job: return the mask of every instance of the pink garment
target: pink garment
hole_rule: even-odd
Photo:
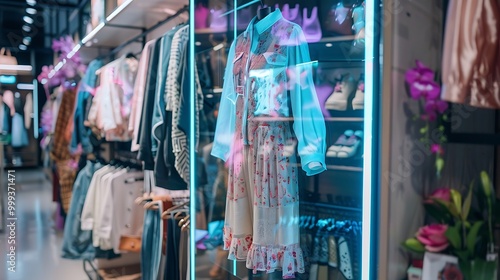
[[[490,108],[500,108],[500,41],[499,37],[500,23],[500,12],[497,0],[479,0],[475,1],[463,0],[454,0],[449,3],[444,45],[442,65],[443,71],[442,78],[443,84],[442,99],[450,102],[468,104],[472,106]]]
[[[129,132],[133,134],[133,138],[131,146],[131,151],[138,151],[140,146],[137,144],[138,140],[140,122],[146,84],[147,73],[151,50],[156,40],[151,41],[147,42],[144,48],[139,62],[132,100],[132,105],[128,128]]]

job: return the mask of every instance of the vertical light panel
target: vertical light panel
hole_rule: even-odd
[[[34,138],[37,139],[38,139],[39,133],[39,122],[38,115],[39,117],[38,110],[38,83],[37,79],[34,79],[33,82],[33,92],[32,96],[33,106],[33,122]]]
[[[233,37],[236,41],[237,35],[237,13],[238,7],[237,0],[233,0],[233,14],[234,12],[233,23],[234,23],[233,25],[234,31],[233,29],[234,35],[234,37]]]
[[[365,96],[364,121],[364,147],[363,178],[362,233],[362,254],[361,279],[370,279],[372,274],[371,259],[372,250],[371,242],[372,234],[371,230],[372,224],[372,190],[373,186],[372,169],[372,159],[374,150],[373,143],[374,99],[375,90],[373,66],[374,62],[374,50],[376,34],[374,29],[375,23],[375,0],[366,0],[365,13],[366,13],[365,28]]]
[[[195,41],[194,37],[195,17],[195,0],[189,0],[189,33],[188,52],[190,64],[189,66],[190,76],[190,98],[189,102],[190,110],[190,128],[189,145],[190,167],[190,182],[189,186],[190,194],[190,234],[189,251],[190,249],[189,261],[190,279],[196,279],[196,247],[195,245],[196,231],[196,173],[196,128],[197,130],[195,119],[197,98],[196,98],[195,75]]]

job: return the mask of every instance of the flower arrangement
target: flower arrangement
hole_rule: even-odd
[[[409,69],[405,75],[405,79],[409,88],[409,92],[412,99],[418,101],[420,105],[420,109],[414,119],[424,121],[425,125],[420,128],[421,137],[420,141],[424,143],[429,149],[431,153],[436,155],[436,161],[435,163],[437,175],[439,176],[444,166],[444,161],[443,157],[444,153],[443,145],[447,140],[443,134],[444,130],[443,121],[446,121],[447,117],[445,113],[448,108],[448,103],[440,99],[441,87],[435,80],[435,73],[421,62],[417,60],[416,67]],[[433,123],[437,123],[436,128],[438,133],[434,133],[430,130]]]
[[[65,36],[58,39],[54,39],[52,43],[52,48],[54,52],[58,54],[58,58],[56,61],[56,66],[52,65],[42,67],[42,71],[37,78],[40,83],[44,85],[46,93],[48,94],[48,88],[61,85],[66,81],[74,79],[78,79],[82,76],[86,69],[86,67],[82,62],[78,52],[74,53],[73,50],[76,46],[71,36]]]
[[[424,200],[424,206],[428,214],[434,219],[433,223],[421,227],[413,237],[406,240],[402,245],[407,249],[413,252],[420,253],[431,252],[448,254],[458,257],[461,269],[464,275],[464,279],[489,279],[496,267],[496,262],[489,262],[490,258],[494,253],[494,241],[493,232],[495,201],[496,201],[490,179],[484,170],[480,175],[482,189],[474,194],[474,183],[471,183],[465,198],[458,190],[451,188],[441,188],[434,191],[429,197]],[[478,200],[478,205],[487,205],[486,209],[472,209],[473,201]]]

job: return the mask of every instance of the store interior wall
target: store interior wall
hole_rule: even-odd
[[[433,186],[433,161],[429,158],[430,153],[419,141],[420,135],[419,130],[422,124],[413,120],[413,112],[417,112],[418,104],[410,98],[405,83],[405,73],[407,69],[415,66],[415,60],[420,60],[432,69],[439,69],[441,62],[442,36],[442,29],[437,27],[443,26],[443,9],[441,1],[429,0],[412,1],[408,0],[395,0],[390,11],[392,20],[387,23],[392,25],[393,41],[383,43],[392,45],[393,53],[388,55],[392,55],[392,69],[383,75],[391,75],[391,118],[389,124],[391,128],[389,160],[389,170],[382,175],[388,183],[388,187],[389,205],[388,249],[388,259],[385,263],[381,261],[381,265],[387,265],[387,279],[401,279],[405,277],[409,259],[409,255],[402,249],[400,244],[407,238],[413,235],[422,224],[424,217],[424,213],[420,198],[424,194]]]
[[[390,163],[389,172],[382,174],[388,183],[390,205],[389,210],[388,246],[387,279],[400,279],[405,277],[410,255],[400,246],[403,241],[414,234],[424,222],[425,217],[421,199],[416,199],[427,195],[434,189],[440,187],[452,187],[464,191],[472,180],[478,181],[479,171],[486,170],[492,176],[494,171],[495,150],[493,145],[483,145],[452,143],[445,144],[445,166],[439,178],[435,175],[434,157],[430,152],[419,140],[421,136],[419,129],[423,126],[422,122],[415,121],[413,112],[418,112],[418,103],[409,97],[404,75],[407,69],[415,66],[415,60],[419,60],[440,74],[441,60],[443,42],[446,6],[445,1],[423,0],[395,0],[391,22],[393,35],[392,71],[384,75],[391,75],[391,110]],[[451,132],[482,133],[495,133],[495,111],[454,104],[451,108]]]

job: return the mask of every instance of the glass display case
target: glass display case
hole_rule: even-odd
[[[380,37],[376,25],[380,0],[257,1],[191,0],[190,49],[191,82],[190,110],[192,118],[188,137],[190,159],[191,174],[206,173],[207,180],[201,184],[198,176],[191,176],[191,208],[191,226],[190,245],[191,279],[250,279],[255,276],[264,279],[374,279],[376,262],[377,194],[378,126],[379,62],[377,57]]]

